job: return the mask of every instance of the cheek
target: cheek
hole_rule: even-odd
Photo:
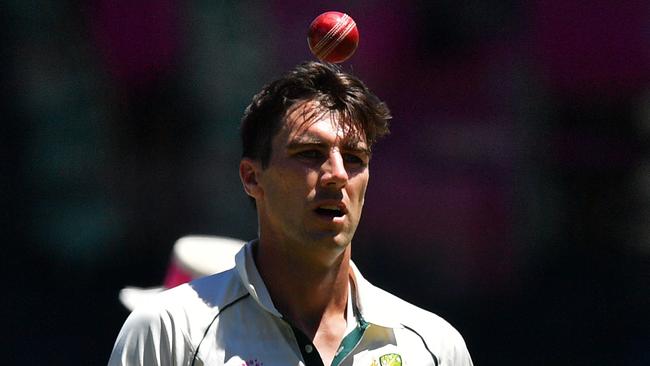
[[[318,181],[318,173],[307,169],[302,168],[300,169],[279,169],[273,172],[273,176],[271,177],[273,184],[266,186],[273,191],[274,197],[287,201],[293,198],[302,199],[311,194]]]
[[[363,204],[365,197],[366,190],[368,185],[368,174],[356,176],[352,181],[350,181],[348,185],[349,189],[348,193],[351,198],[358,202],[362,202],[360,203]]]

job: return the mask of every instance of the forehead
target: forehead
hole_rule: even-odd
[[[346,145],[359,145],[365,148],[367,145],[365,134],[357,124],[344,121],[340,112],[330,110],[321,106],[318,102],[313,101],[299,102],[287,111],[280,134],[285,136],[289,140],[313,139],[323,134],[334,136],[335,140],[343,143]]]

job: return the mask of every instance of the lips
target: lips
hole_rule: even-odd
[[[322,204],[317,207],[314,211],[320,216],[330,218],[334,218],[343,217],[347,213],[347,209],[343,203],[336,203],[338,204],[331,203],[326,204]]]

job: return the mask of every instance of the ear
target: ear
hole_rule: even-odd
[[[260,162],[247,158],[243,158],[240,162],[239,171],[240,178],[245,192],[252,198],[257,199],[262,197],[263,191],[261,187],[258,182],[259,175],[261,172],[261,166]]]

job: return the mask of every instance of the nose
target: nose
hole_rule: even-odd
[[[348,174],[341,153],[337,151],[332,151],[329,155],[327,159],[322,166],[321,185],[328,187],[332,187],[340,189],[346,185],[348,180]]]

